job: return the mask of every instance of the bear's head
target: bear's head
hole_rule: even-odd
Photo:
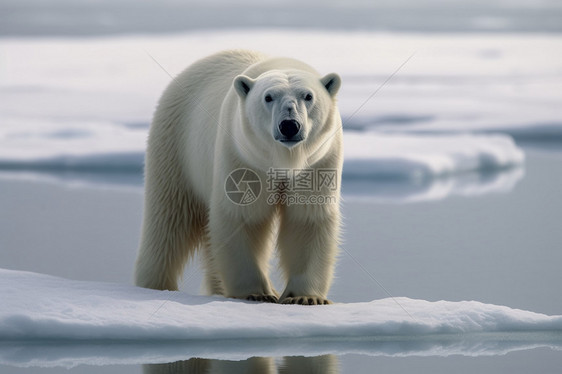
[[[245,75],[238,75],[232,84],[241,100],[243,121],[242,128],[248,137],[259,143],[258,147],[270,150],[274,164],[288,167],[309,164],[315,160],[310,159],[314,154],[314,159],[322,158],[320,150],[327,141],[334,136],[341,126],[336,106],[336,95],[341,85],[341,78],[334,73],[321,77],[311,72],[300,70],[270,70],[253,79]]]

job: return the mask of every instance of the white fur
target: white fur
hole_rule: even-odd
[[[342,162],[342,143],[341,121],[335,98],[340,82],[338,75],[332,74],[322,77],[313,69],[300,61],[284,58],[269,58],[251,51],[227,51],[210,56],[195,63],[178,76],[165,91],[158,105],[150,131],[146,160],[145,210],[140,248],[136,264],[136,285],[150,288],[176,290],[187,258],[198,248],[203,248],[207,292],[238,298],[278,295],[269,282],[268,267],[271,252],[277,247],[287,286],[280,299],[285,302],[302,302],[303,295],[318,303],[325,301],[331,283],[337,250],[340,223],[339,202],[339,185]],[[338,188],[333,191],[322,190],[321,194],[333,196],[336,203],[320,205],[269,205],[264,191],[254,203],[242,206],[232,203],[225,194],[224,185],[227,176],[237,168],[249,168],[258,174],[265,190],[266,172],[270,168],[333,168],[338,170]],[[274,140],[279,122],[289,117],[299,121],[304,139],[295,145]],[[270,93],[273,99],[270,104],[263,100]],[[304,100],[305,95],[310,94],[313,100]]]

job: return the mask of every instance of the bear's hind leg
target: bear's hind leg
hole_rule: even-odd
[[[204,287],[204,292],[209,295],[224,295],[224,290],[219,276],[216,269],[216,265],[211,253],[210,244],[206,241],[202,249],[201,254],[202,258],[202,262],[205,272],[203,287]]]
[[[141,242],[135,268],[135,285],[142,287],[163,290],[178,290],[178,282],[183,273],[184,267],[188,259],[202,242],[206,218],[206,210],[191,197],[187,191],[178,189],[174,191],[173,198],[166,196],[170,190],[150,188],[150,184],[147,179],[146,194],[154,194],[146,199]]]

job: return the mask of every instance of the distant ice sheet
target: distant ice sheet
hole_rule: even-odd
[[[439,186],[431,185],[431,196],[443,195],[443,178],[473,172],[480,174],[505,169],[523,163],[523,153],[505,134],[518,141],[562,144],[562,108],[559,104],[562,90],[562,35],[502,34],[395,34],[376,32],[327,32],[298,30],[226,31],[217,30],[172,35],[101,37],[85,39],[53,38],[1,38],[2,64],[0,75],[0,170],[24,170],[42,173],[67,171],[100,173],[105,170],[140,174],[149,124],[159,96],[171,78],[197,59],[219,50],[231,48],[252,48],[276,55],[287,55],[306,61],[323,73],[337,71],[345,80],[338,98],[345,128],[347,134],[345,177],[413,181],[407,187],[419,187],[414,198],[422,198],[428,190],[427,178],[441,178]],[[512,185],[519,178],[495,178],[491,185],[460,184],[463,191],[487,191]],[[446,184],[454,187],[453,194],[459,191],[457,182]]]
[[[66,357],[44,355],[37,357],[32,356],[46,339],[77,344],[113,341],[123,345],[130,343],[128,353],[140,361],[146,355],[155,353],[140,343],[176,341],[183,345],[183,359],[189,358],[191,354],[206,358],[239,359],[257,355],[316,355],[341,351],[391,355],[400,353],[393,344],[385,346],[384,341],[407,341],[412,343],[406,354],[429,355],[465,354],[469,355],[492,354],[526,347],[545,346],[558,349],[562,348],[562,316],[551,316],[473,301],[457,302],[433,302],[403,298],[377,300],[369,302],[312,307],[253,303],[215,297],[193,296],[178,292],[158,291],[117,284],[73,281],[40,274],[0,269],[0,283],[6,285],[0,289],[0,341],[15,343],[0,344],[0,363],[7,364],[50,366],[59,365],[73,366],[86,360],[79,348],[66,349]],[[172,350],[165,359],[181,359],[179,350]],[[127,360],[126,353],[122,358],[114,349],[113,361]],[[260,339],[277,341],[272,345],[260,343]],[[423,337],[423,345],[415,342]],[[56,345],[50,348],[41,348],[56,351]],[[493,348],[496,341],[504,341]],[[211,341],[213,350],[207,349]],[[62,348],[57,354],[64,356]]]
[[[375,133],[367,133],[347,132],[344,137],[344,150],[345,156],[344,173],[345,177],[373,178],[378,179],[417,180],[422,181],[432,177],[477,171],[494,171],[521,165],[525,159],[523,151],[518,147],[510,137],[503,135],[432,135],[434,136]]]
[[[523,177],[524,152],[506,135],[472,135],[468,134],[430,135],[418,135],[375,132],[360,132],[344,131],[344,147],[343,192],[347,197],[390,202],[408,202],[441,199],[451,195],[469,196],[495,192],[509,191]],[[44,181],[59,181],[66,184],[123,187],[141,190],[147,128],[131,128],[103,122],[83,124],[80,131],[66,128],[64,123],[53,123],[45,127],[38,125],[27,131],[16,124],[2,128],[4,137],[0,139],[0,177],[34,179]]]
[[[0,73],[0,117],[2,121],[22,125],[22,130],[41,122],[47,130],[52,123],[65,123],[68,128],[64,133],[73,135],[84,134],[82,127],[95,122],[106,122],[131,128],[146,127],[161,92],[171,79],[195,60],[224,49],[241,48],[257,49],[273,55],[291,56],[307,62],[324,74],[335,71],[343,76],[343,85],[338,99],[345,128],[374,128],[388,131],[475,132],[508,132],[520,139],[562,139],[562,109],[560,105],[562,78],[562,36],[554,34],[396,34],[376,32],[329,32],[298,30],[223,31],[217,30],[171,35],[149,36],[127,36],[84,39],[46,38],[1,38],[2,66]]]
[[[411,135],[345,131],[344,144],[343,192],[347,197],[390,202],[408,202],[441,199],[451,195],[469,196],[495,192],[507,192],[523,177],[524,152],[506,135]],[[39,179],[43,181],[59,180],[67,184],[76,185],[117,186],[140,189],[142,185],[142,175],[146,129],[129,129],[100,123],[88,126],[87,135],[78,134],[71,136],[63,135],[51,129],[46,133],[36,132],[27,136],[19,136],[16,129],[10,134],[6,128],[4,132],[10,139],[0,149],[0,168],[5,170],[0,176]]]
[[[345,177],[380,179],[424,179],[473,171],[491,171],[521,165],[524,161],[524,154],[508,136],[498,135],[411,135],[378,133],[374,132],[362,133],[346,131],[344,135]],[[87,170],[143,170],[145,144],[148,133],[146,128],[129,128],[110,123],[94,122],[73,129],[59,123],[52,123],[48,126],[8,124],[0,130],[0,167],[5,169],[66,170],[82,171]]]

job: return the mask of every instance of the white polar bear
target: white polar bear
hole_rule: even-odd
[[[206,271],[205,284],[209,293],[260,301],[307,304],[326,304],[337,254],[340,220],[339,199],[342,161],[342,138],[341,119],[335,99],[342,82],[337,74],[321,76],[307,64],[288,58],[270,58],[255,52],[239,50],[218,53],[194,63],[176,78],[164,92],[154,116],[148,141],[145,176],[145,207],[141,241],[135,271],[136,285],[149,288],[176,290],[187,258],[200,247]],[[271,190],[264,193],[270,170],[294,171],[285,182],[294,182],[297,170],[335,170],[337,183],[317,190],[300,192],[300,203],[290,205],[283,201],[271,201]],[[236,204],[225,193],[226,180],[236,170],[249,170],[259,177],[262,193],[253,195],[252,204]],[[287,285],[281,296],[273,289],[268,276],[269,258],[275,246]],[[321,194],[321,203],[310,203],[312,194]]]

